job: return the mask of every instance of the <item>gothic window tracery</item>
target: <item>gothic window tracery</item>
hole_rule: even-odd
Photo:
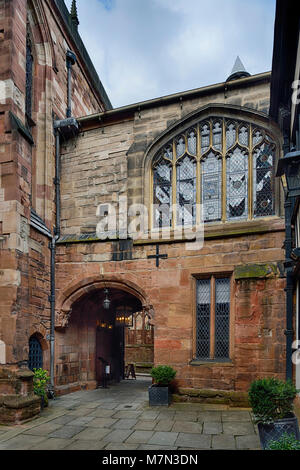
[[[181,132],[166,144],[154,158],[152,166],[153,202],[154,206],[153,215],[153,227],[172,227],[195,224],[200,222],[199,218],[205,222],[219,222],[245,220],[275,215],[274,192],[274,169],[276,146],[271,136],[262,128],[246,122],[234,119],[213,117],[193,125],[186,132]],[[202,204],[202,212],[196,210],[197,204]],[[176,211],[171,210],[176,204]]]

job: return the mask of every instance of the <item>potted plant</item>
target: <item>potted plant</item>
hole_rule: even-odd
[[[259,435],[262,448],[267,449],[270,442],[281,438],[284,433],[291,435],[297,440],[299,439],[299,431],[298,422],[293,410],[293,403],[298,391],[290,380],[285,382],[275,378],[264,378],[253,381],[249,390],[249,402],[252,408],[255,422],[258,426]]]
[[[163,365],[162,365],[152,368],[150,375],[151,374],[153,380],[153,384],[149,388],[149,406],[169,406],[171,399],[171,393],[169,388],[170,382],[175,378],[176,372],[172,367]]]
[[[34,375],[33,381],[34,393],[41,398],[41,406],[42,410],[43,408],[48,406],[47,385],[49,381],[50,378],[47,371],[42,369],[33,369]]]

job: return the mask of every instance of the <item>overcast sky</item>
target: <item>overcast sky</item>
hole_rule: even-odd
[[[237,55],[239,55],[247,71],[254,74],[271,70],[273,47],[275,8],[275,0],[77,0],[79,21],[79,31],[113,106],[117,107],[225,81],[231,71]],[[71,0],[65,0],[66,5],[70,8]]]

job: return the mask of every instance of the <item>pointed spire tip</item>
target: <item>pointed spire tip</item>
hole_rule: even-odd
[[[246,71],[244,65],[239,56],[237,56],[233,67],[230,75],[227,79],[226,81],[234,80],[236,79],[248,77],[250,76],[250,73]]]

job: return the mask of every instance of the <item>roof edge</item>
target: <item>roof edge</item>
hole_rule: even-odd
[[[93,85],[103,104],[107,110],[114,109],[96,70],[77,29],[72,26],[72,22],[69,10],[66,6],[64,0],[52,0],[52,4],[53,3],[60,17],[67,29],[68,34],[70,35],[71,39],[75,44],[78,52],[81,59],[85,65],[87,73]]]
[[[120,114],[126,114],[131,113],[157,105],[163,105],[170,102],[184,99],[219,90],[227,90],[237,88],[252,82],[267,80],[271,81],[271,71],[237,79],[231,82],[223,82],[198,88],[172,94],[123,106],[118,108],[115,108],[105,112],[88,115],[77,118],[77,121],[82,124],[94,120],[100,120],[103,118],[116,116]]]

